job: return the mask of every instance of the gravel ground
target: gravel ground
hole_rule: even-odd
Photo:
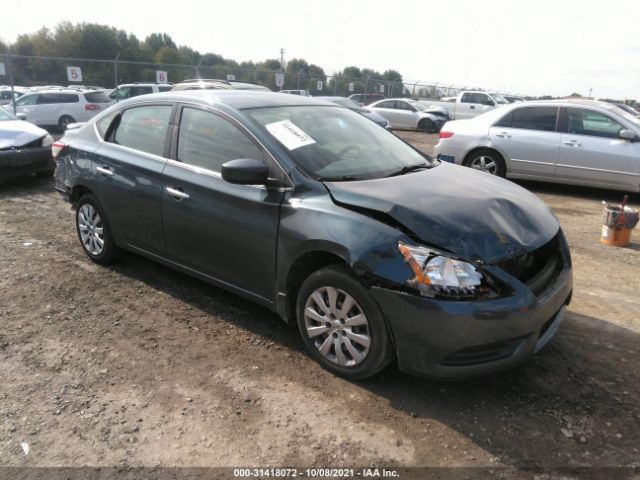
[[[639,287],[640,245],[637,240],[628,249],[600,245],[601,200],[619,201],[620,193],[523,182],[551,206],[560,219],[571,246],[575,270],[575,292],[565,321],[553,342],[526,366],[498,375],[456,382],[439,382],[403,375],[392,366],[373,379],[351,383],[325,372],[305,354],[296,330],[283,324],[271,311],[132,254],[110,269],[94,265],[83,255],[75,234],[72,211],[52,188],[52,181],[27,177],[0,184],[0,466],[323,466],[386,466],[483,467],[465,471],[466,478],[488,478],[488,468],[507,467],[513,476],[530,466],[563,467],[640,467],[640,350]],[[400,135],[429,153],[436,139],[434,135],[404,132]]]

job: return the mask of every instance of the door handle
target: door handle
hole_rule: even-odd
[[[166,187],[165,189],[168,195],[172,197],[177,200],[181,200],[190,198],[190,196],[186,193],[181,190],[169,187]]]
[[[572,141],[563,141],[563,144],[566,145],[574,147],[580,147],[581,145],[578,141],[574,140],[570,140]]]
[[[476,106],[472,105],[471,104],[470,109],[475,109],[475,107]]]
[[[512,136],[507,132],[504,132],[496,134],[497,137],[502,138],[509,138]]]
[[[96,167],[96,171],[99,173],[104,174],[102,175],[113,176],[114,174],[114,172],[107,167]]]

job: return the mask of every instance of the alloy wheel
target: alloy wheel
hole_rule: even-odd
[[[364,361],[369,351],[371,340],[368,320],[362,309],[353,297],[343,290],[327,286],[316,289],[308,298],[304,310],[304,321],[306,332],[320,353],[330,361],[344,367],[352,367]]]
[[[470,167],[477,170],[486,172],[495,175],[497,171],[497,166],[496,162],[492,157],[485,155],[481,155],[474,158],[469,164]]]
[[[105,244],[104,235],[104,227],[100,216],[95,208],[91,204],[85,203],[80,208],[78,214],[78,225],[81,241],[86,251],[94,256],[98,256],[103,252]]]

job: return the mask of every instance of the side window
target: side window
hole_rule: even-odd
[[[509,112],[508,114],[501,118],[498,122],[494,124],[495,127],[499,127],[508,128],[512,127],[512,124],[513,112]]]
[[[462,95],[460,102],[463,103],[473,103],[472,98],[472,94],[467,92]]]
[[[609,138],[619,138],[619,133],[624,127],[613,119],[606,115],[592,110],[572,108],[567,108],[567,129],[568,133]]]
[[[415,110],[411,105],[406,102],[402,101],[397,101],[397,109],[407,111],[414,112]]]
[[[115,110],[102,118],[96,122],[96,127],[98,131],[100,136],[104,139],[108,129],[115,117],[119,115],[121,111]]]
[[[110,136],[109,140],[113,143],[128,147],[137,150],[159,156],[163,156],[164,149],[172,107],[167,105],[156,105],[152,106],[135,107],[124,111],[120,117],[120,121],[118,125]]]
[[[59,103],[59,94],[57,93],[41,93],[43,94],[38,94],[37,103],[38,104],[52,104]]]
[[[159,86],[159,92],[164,92],[171,91],[173,87],[171,86]]]
[[[397,108],[396,101],[384,101],[379,103],[375,106],[378,108],[382,108],[395,109]]]
[[[544,131],[555,132],[556,128],[556,122],[558,111],[558,107],[525,107],[516,109],[512,113],[512,128],[517,128]]]
[[[16,106],[24,106],[35,105],[36,103],[37,97],[40,95],[34,94],[32,95],[25,95],[19,98],[16,102]]]
[[[128,87],[119,87],[110,94],[110,97],[119,100],[123,100],[129,98],[130,94],[130,88]]]
[[[220,172],[222,164],[230,160],[245,158],[262,159],[262,152],[240,129],[228,121],[217,115],[206,111],[190,108],[183,108],[178,139],[178,160],[187,164],[204,168],[211,171]]]
[[[62,93],[60,94],[59,95],[59,103],[79,103],[79,98],[77,94],[72,94]]]

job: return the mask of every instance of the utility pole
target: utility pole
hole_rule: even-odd
[[[118,61],[120,54],[120,52],[118,52],[114,60],[114,88],[117,88],[118,86]]]
[[[284,52],[285,52],[284,48],[281,48],[280,51],[280,60],[281,70],[283,73],[284,69]]]

